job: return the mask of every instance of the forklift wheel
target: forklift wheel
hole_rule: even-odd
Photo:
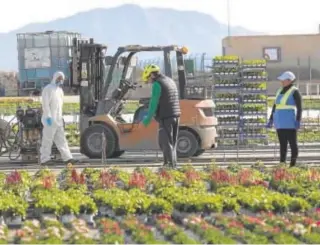
[[[125,153],[125,151],[123,150],[117,150],[117,152],[116,150],[110,158],[115,158],[119,157]]]
[[[180,130],[178,137],[177,146],[177,154],[178,158],[187,158],[191,157],[195,155],[199,148],[199,142],[195,134],[187,130]]]
[[[89,158],[94,159],[103,157],[102,156],[102,135],[100,134],[104,133],[106,138],[106,156],[107,158],[112,157],[112,156],[115,152],[117,147],[117,138],[115,134],[111,128],[106,125],[100,124],[95,124],[85,129],[81,137],[81,153],[88,157]]]
[[[201,149],[197,150],[197,151],[193,156],[197,157],[198,156],[202,155],[205,151],[204,149]]]

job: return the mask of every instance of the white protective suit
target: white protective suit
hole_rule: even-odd
[[[72,155],[69,148],[65,135],[63,124],[63,113],[62,115],[64,93],[61,87],[56,84],[56,80],[62,75],[64,81],[65,77],[63,73],[58,71],[54,73],[53,78],[50,84],[45,87],[42,92],[42,122],[43,126],[42,141],[40,150],[41,160],[41,164],[51,160],[51,153],[53,142],[54,142],[60,153],[63,160],[66,161],[72,159]],[[47,118],[52,118],[52,124],[50,127],[47,122]]]

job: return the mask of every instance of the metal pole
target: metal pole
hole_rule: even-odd
[[[102,141],[102,148],[101,163],[103,165],[105,165],[107,156],[107,146],[106,137],[104,132],[101,133]]]
[[[228,36],[229,38],[231,34],[230,21],[230,0],[227,0],[227,17],[228,31]]]
[[[298,71],[297,74],[298,72],[297,77],[297,85],[299,89],[300,87],[300,57],[298,57],[297,60]]]

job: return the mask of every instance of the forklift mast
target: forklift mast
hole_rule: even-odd
[[[95,43],[93,39],[87,40],[79,40],[76,38],[73,39],[72,60],[72,73],[71,86],[78,88],[79,92],[80,100],[80,131],[88,126],[88,119],[96,114],[97,102],[102,99],[101,94],[102,85],[105,78],[105,54],[107,47],[103,45]]]
[[[180,99],[185,99],[185,94],[186,78],[183,53],[185,55],[185,48],[180,48],[176,45],[164,46],[148,46],[132,45],[128,45],[130,46],[119,47],[117,51],[113,57],[110,63],[110,67],[106,78],[104,81],[102,89],[101,97],[106,99],[99,100],[98,103],[96,114],[100,115],[108,113],[113,104],[113,100],[117,98],[106,98],[109,88],[110,84],[112,83],[113,75],[115,69],[119,63],[120,57],[124,58],[124,65],[121,77],[121,81],[125,81],[127,77],[127,72],[130,67],[131,61],[135,54],[141,52],[163,52],[164,62],[164,74],[169,77],[173,78],[171,60],[171,53],[173,50],[176,54],[176,58],[178,70],[178,78]],[[129,53],[127,57],[121,56],[127,52]]]

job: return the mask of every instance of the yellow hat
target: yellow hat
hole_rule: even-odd
[[[142,75],[142,81],[144,82],[148,82],[149,76],[150,78],[151,73],[155,72],[159,72],[160,71],[160,67],[156,65],[152,64],[148,65],[144,68]]]

